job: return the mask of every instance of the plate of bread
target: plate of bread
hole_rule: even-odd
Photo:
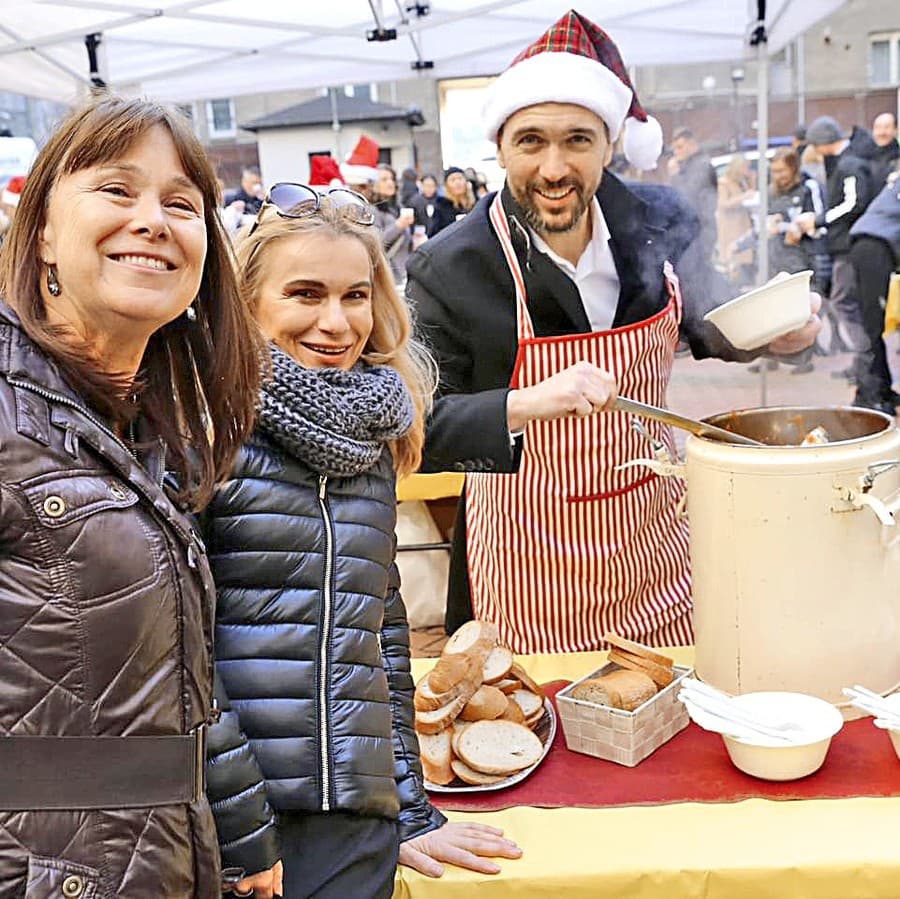
[[[524,780],[545,758],[553,742],[557,726],[555,710],[541,688],[515,659],[512,651],[500,643],[496,626],[488,622],[474,620],[466,623],[450,637],[434,667],[417,682],[414,699],[416,732],[419,742],[426,790],[436,793],[476,792],[502,789]]]

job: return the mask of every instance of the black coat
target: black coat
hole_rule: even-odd
[[[387,449],[374,468],[355,477],[322,479],[299,459],[291,457],[258,431],[239,454],[231,479],[220,488],[205,513],[203,527],[218,592],[216,624],[216,669],[228,701],[221,722],[211,729],[207,788],[218,826],[224,864],[256,872],[270,867],[280,856],[272,809],[318,813],[328,809],[399,820],[401,841],[432,830],[445,820],[426,798],[414,730],[407,622],[395,562],[396,493],[392,459]]]
[[[506,422],[506,400],[517,349],[514,284],[487,213],[494,193],[482,198],[464,220],[424,244],[408,261],[407,294],[414,304],[422,337],[436,355],[440,370],[439,392],[428,427],[423,465],[425,471],[518,471],[522,438],[511,443]],[[620,281],[620,296],[613,324],[614,328],[645,320],[663,309],[668,301],[663,275],[663,262],[671,260],[680,278],[685,305],[681,331],[696,358],[711,356],[747,362],[756,355],[733,348],[702,315],[731,296],[727,283],[710,267],[699,239],[700,226],[696,214],[673,189],[651,184],[626,185],[607,171],[596,194],[611,234],[610,243]],[[576,284],[545,255],[533,249],[521,224],[525,218],[505,187],[502,197],[526,285],[530,313],[538,337],[585,333],[591,330]],[[448,595],[448,629],[465,620],[469,600],[464,521],[465,498],[463,494],[457,516]]]
[[[860,147],[849,143],[839,155],[825,157],[827,210],[817,217],[816,224],[827,229],[825,234],[828,251],[832,256],[846,254],[850,248],[850,229],[863,213],[874,196],[871,166],[868,159],[857,154],[861,152],[869,152],[867,145]]]
[[[0,688],[0,740],[10,736],[119,737],[174,736],[187,734],[208,718],[212,702],[212,621],[214,589],[199,538],[162,488],[165,465],[163,447],[148,434],[139,434],[151,444],[137,459],[67,385],[51,360],[25,335],[14,312],[0,302]],[[61,897],[65,878],[82,876],[85,897],[143,899],[212,899],[221,895],[214,822],[205,799],[195,803],[92,811],[0,811],[0,894],[4,897]],[[62,752],[45,760],[56,765],[61,777],[79,777]],[[5,769],[0,777],[12,780],[18,772]]]

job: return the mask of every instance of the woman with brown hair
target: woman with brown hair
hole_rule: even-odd
[[[215,176],[189,124],[176,112],[147,101],[103,97],[69,115],[38,156],[27,182],[0,261],[0,503],[0,765],[6,773],[0,793],[0,882],[3,894],[33,897],[215,897],[220,889],[215,833],[198,762],[213,704],[211,646],[214,591],[202,544],[185,514],[208,498],[252,424],[259,377],[259,344],[255,327],[239,297],[216,207]],[[165,471],[176,473],[181,489],[168,488]]]
[[[395,288],[370,205],[348,190],[334,190],[322,199],[304,185],[279,184],[269,192],[276,214],[265,216],[237,248],[243,293],[272,348],[272,376],[263,386],[257,430],[240,453],[231,479],[219,488],[206,513],[204,530],[218,592],[216,635],[217,672],[223,687],[223,719],[210,733],[209,787],[225,863],[248,873],[233,889],[265,899],[282,891],[288,897],[390,897],[397,860],[437,877],[444,861],[492,874],[500,869],[484,856],[517,857],[520,851],[497,830],[474,824],[449,824],[425,797],[414,729],[408,631],[395,559],[396,477],[418,468],[435,376],[430,358],[413,339],[407,306]]]

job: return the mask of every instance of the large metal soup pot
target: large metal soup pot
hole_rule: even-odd
[[[841,706],[847,718],[860,714],[847,705],[840,688],[858,683],[883,693],[900,687],[900,523],[900,435],[893,420],[879,412],[848,407],[749,409],[710,417],[708,422],[769,444],[761,447],[731,445],[692,436],[686,442],[687,509],[690,521],[697,673],[703,680],[730,692],[785,690],[811,693]],[[804,435],[821,425],[832,440],[826,445],[801,446]]]

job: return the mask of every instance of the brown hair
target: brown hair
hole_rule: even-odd
[[[274,214],[264,219],[252,234],[240,240],[237,249],[241,292],[255,314],[261,283],[265,276],[266,248],[279,240],[297,235],[322,233],[335,237],[349,236],[360,241],[367,251],[372,269],[373,290],[372,295],[373,329],[361,358],[372,365],[390,365],[401,375],[412,397],[415,413],[412,429],[391,445],[396,469],[401,477],[419,468],[424,440],[425,418],[429,411],[436,383],[436,366],[429,354],[413,337],[410,311],[405,300],[397,291],[389,264],[382,249],[381,232],[376,226],[364,226],[353,223],[326,199],[322,198],[319,212],[303,218],[287,218]]]
[[[794,149],[789,147],[781,147],[773,154],[772,162],[780,161],[785,163],[793,172],[798,173],[800,169],[800,158]]]
[[[106,95],[69,114],[35,160],[0,259],[0,293],[16,311],[25,332],[54,362],[85,403],[118,427],[142,413],[169,447],[167,464],[180,480],[179,501],[197,508],[210,496],[216,482],[229,474],[234,454],[252,428],[259,386],[261,338],[237,290],[230,246],[217,214],[215,174],[189,123],[180,113],[152,102]],[[168,130],[186,174],[202,193],[208,247],[200,286],[194,305],[195,321],[182,316],[158,329],[148,341],[135,386],[123,375],[105,371],[92,346],[69,327],[49,323],[41,288],[44,267],[39,250],[49,197],[61,177],[120,158],[155,125]],[[139,408],[129,401],[129,391],[139,393]]]

